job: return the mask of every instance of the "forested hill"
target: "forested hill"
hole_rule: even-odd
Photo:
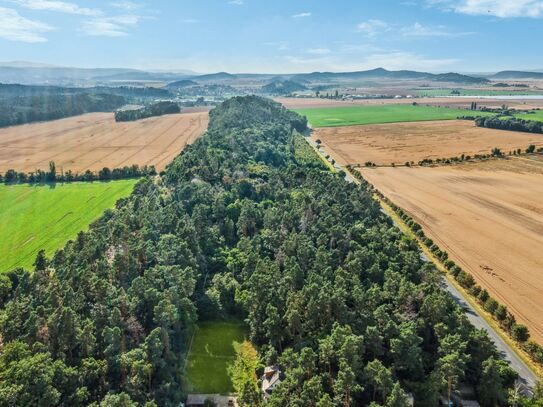
[[[407,392],[413,394],[418,406],[436,406],[438,397],[457,387],[461,381],[473,384],[484,407],[505,401],[505,388],[512,386],[515,375],[499,358],[485,334],[474,330],[453,300],[438,287],[439,275],[421,261],[416,245],[401,234],[380,211],[366,186],[348,185],[340,175],[327,172],[306,143],[293,131],[307,128],[305,119],[266,99],[248,97],[230,99],[211,112],[209,131],[170,165],[162,179],[142,180],[133,193],[50,259],[38,256],[33,273],[17,270],[0,276],[0,406],[144,406],[177,406],[184,394],[183,371],[188,339],[196,319],[245,318],[264,365],[278,363],[287,376],[271,397],[268,406],[352,406],[367,405],[408,406]],[[259,406],[261,396],[251,373],[238,385],[241,406]]]

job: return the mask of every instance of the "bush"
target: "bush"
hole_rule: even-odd
[[[498,304],[496,300],[491,297],[489,297],[484,304],[484,309],[488,312],[492,314],[495,312],[499,304]]]
[[[530,336],[528,328],[524,325],[515,323],[511,328],[511,335],[513,339],[517,341],[522,343],[527,341],[528,340]]]
[[[486,289],[483,289],[480,293],[478,297],[479,301],[484,304],[489,299],[489,295]]]

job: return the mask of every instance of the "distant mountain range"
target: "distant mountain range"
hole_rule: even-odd
[[[125,68],[80,68],[62,67],[18,61],[8,62],[0,63],[0,83],[39,84],[46,84],[72,86],[89,86],[103,84],[108,84],[118,82],[169,82],[184,79],[190,76],[194,76],[196,73],[190,71],[170,72],[149,72],[135,69]]]
[[[543,79],[543,72],[525,71],[502,71],[495,74],[488,76],[488,78],[501,80],[504,79],[522,80],[533,79]]]
[[[126,68],[72,68],[20,61],[0,63],[0,83],[9,83],[70,86],[91,86],[102,85],[106,86],[142,84],[155,82],[172,83],[191,80],[195,84],[228,84],[240,80],[257,82],[262,87],[272,82],[283,81],[292,81],[302,85],[321,84],[348,83],[367,81],[390,80],[415,80],[473,85],[483,85],[493,80],[499,80],[510,79],[514,80],[535,79],[543,79],[543,72],[527,71],[506,71],[490,74],[433,73],[407,70],[400,70],[394,71],[378,68],[370,70],[349,72],[318,72],[280,75],[274,74],[235,74],[222,72],[200,75],[190,71],[166,72],[155,72]]]

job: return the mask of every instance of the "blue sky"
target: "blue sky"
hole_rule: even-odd
[[[289,72],[362,70],[382,66],[389,69],[413,69],[440,72],[444,71],[483,72],[507,69],[543,69],[543,0],[223,0],[0,0],[0,59],[4,61],[31,61],[57,65],[85,67],[131,67],[152,70],[176,70],[285,73]]]

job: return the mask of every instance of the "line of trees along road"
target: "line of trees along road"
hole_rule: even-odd
[[[230,99],[211,112],[208,132],[176,158],[159,180],[140,180],[133,193],[49,259],[39,253],[32,272],[16,269],[0,276],[0,406],[177,406],[185,394],[183,366],[187,352],[188,336],[196,321],[223,316],[244,318],[264,364],[279,364],[287,376],[269,399],[268,406],[409,406],[408,392],[413,394],[418,406],[437,406],[439,396],[449,397],[461,382],[473,385],[483,406],[505,405],[516,375],[500,358],[486,334],[473,328],[450,296],[440,289],[438,273],[420,259],[417,245],[399,232],[380,210],[367,185],[355,186],[323,168],[316,156],[309,161],[296,132],[306,130],[306,120],[271,101],[256,97]],[[241,406],[259,406],[261,399],[254,381],[239,385]]]

